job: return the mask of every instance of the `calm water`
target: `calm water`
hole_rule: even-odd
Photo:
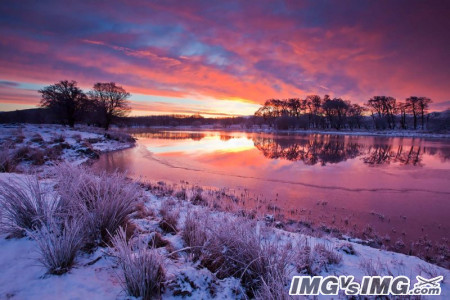
[[[159,180],[177,183],[184,180],[192,184],[222,188],[244,193],[254,200],[246,203],[247,209],[253,209],[257,198],[264,210],[292,219],[338,228],[345,232],[356,233],[373,231],[382,236],[389,236],[393,243],[399,239],[406,243],[425,236],[434,241],[447,238],[450,227],[450,141],[415,138],[396,138],[345,136],[310,134],[286,135],[272,134],[217,132],[159,131],[133,134],[138,138],[137,147],[103,155],[95,166],[102,169],[127,171],[131,176],[143,176],[150,180]]]

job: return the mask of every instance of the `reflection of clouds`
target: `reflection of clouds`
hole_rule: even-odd
[[[148,132],[148,129],[144,129],[144,132],[139,132],[133,133],[133,135],[139,138],[163,139],[172,140],[187,140],[189,139],[198,141],[202,139],[206,136],[206,134],[201,132],[182,132],[168,131],[164,131]]]
[[[174,132],[167,131],[147,134],[142,134],[141,137],[144,137],[157,140],[166,140],[170,141],[169,143],[159,144],[151,143],[147,145],[148,149],[153,153],[166,154],[175,153],[178,155],[189,154],[193,155],[218,152],[225,153],[240,152],[254,148],[253,142],[248,138],[240,136],[221,135],[213,133]]]

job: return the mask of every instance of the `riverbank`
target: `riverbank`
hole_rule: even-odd
[[[78,126],[71,128],[59,125],[44,125],[22,124],[12,125],[0,124],[0,172],[38,172],[45,171],[46,167],[52,166],[62,162],[69,162],[76,165],[85,163],[91,159],[96,159],[102,153],[130,148],[134,146],[135,140],[129,135],[125,133],[117,131],[113,131],[105,132],[103,129],[86,126]]]
[[[419,130],[377,130],[371,131],[354,129],[356,130],[322,130],[306,129],[282,130],[266,127],[261,128],[258,126],[253,126],[251,129],[241,125],[235,125],[223,127],[224,126],[217,126],[204,125],[200,126],[162,126],[142,127],[136,126],[123,128],[127,131],[135,132],[153,130],[160,130],[193,131],[219,131],[242,132],[252,133],[291,134],[311,134],[334,135],[361,136],[399,137],[419,138],[450,139],[450,133],[444,132],[439,133]]]
[[[95,174],[87,168],[72,167],[90,159],[83,151],[76,151],[78,142],[72,144],[72,130],[26,127],[22,144],[38,148],[29,138],[37,132],[46,143],[40,142],[43,147],[50,148],[61,142],[52,140],[52,135],[62,138],[70,144],[69,155],[64,151],[57,161],[48,160],[40,166],[41,170],[39,183],[46,195],[67,195],[71,191],[89,191],[84,184],[97,181],[99,185],[89,186],[108,195],[111,189],[118,193],[133,191],[133,197],[123,197],[134,201],[124,223],[130,243],[136,246],[129,250],[136,255],[154,255],[160,259],[156,266],[161,268],[160,292],[163,299],[193,298],[243,299],[248,295],[265,299],[284,294],[286,299],[290,280],[295,275],[353,275],[359,283],[364,275],[394,276],[405,275],[415,284],[417,274],[429,279],[441,275],[446,277],[442,285],[442,298],[450,296],[449,271],[426,262],[416,257],[390,252],[327,236],[318,237],[277,229],[270,216],[263,219],[256,219],[244,212],[218,211],[213,203],[205,201],[202,193],[197,189],[173,189],[163,183],[134,182],[119,176],[117,181],[108,181],[115,176]],[[28,233],[22,238],[7,238],[9,234],[3,233],[0,238],[0,298],[79,299],[127,299],[127,285],[123,286],[124,265],[117,247],[108,247],[103,243],[87,238],[90,247],[81,247],[76,253],[74,265],[62,275],[51,274],[48,269],[36,262],[43,257],[38,253],[39,239]],[[82,139],[99,138],[97,151],[109,151],[127,144],[106,138],[99,133],[84,132],[85,128],[76,128]],[[29,176],[22,174],[2,173],[0,179],[14,185],[19,192],[27,188],[22,185]],[[260,265],[278,263],[284,267],[276,270],[253,267],[256,262]],[[18,166],[24,173],[32,164],[23,160]],[[247,262],[243,264],[225,264],[226,259]],[[63,165],[64,172],[57,165],[66,159],[71,165]],[[260,279],[275,279],[265,286]],[[12,136],[2,134],[2,140],[11,140]],[[221,251],[234,247],[239,250],[235,252]],[[69,199],[77,199],[78,195],[71,193]],[[91,194],[85,194],[82,199],[89,199]],[[103,212],[112,207],[105,206]],[[98,211],[90,211],[94,216]],[[346,298],[341,292],[339,297]],[[50,201],[57,201],[50,197]]]

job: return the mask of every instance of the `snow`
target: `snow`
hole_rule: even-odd
[[[76,165],[84,163],[101,153],[129,148],[133,146],[134,142],[116,140],[107,137],[104,130],[87,126],[81,125],[71,128],[60,125],[40,125],[28,124],[12,125],[0,124],[0,145],[12,144],[15,150],[23,148],[27,148],[32,150],[43,151],[48,156],[51,149],[58,148],[62,148],[61,153],[59,157],[46,157],[44,167],[35,166],[32,162],[21,162],[18,167],[18,171],[26,171],[30,169],[42,169],[49,165],[53,165],[58,161],[64,161]],[[115,131],[110,131],[109,134],[114,135]],[[36,137],[40,137],[44,141],[39,141]]]
[[[116,277],[110,261],[106,258],[102,258],[96,263],[90,266],[84,266],[90,259],[101,254],[97,252],[89,257],[83,257],[79,259],[77,266],[68,273],[61,276],[52,276],[46,275],[46,270],[36,262],[37,255],[35,242],[26,238],[18,239],[12,239],[6,240],[3,236],[0,239],[0,299],[95,299],[115,299],[120,295],[124,296],[121,286]]]

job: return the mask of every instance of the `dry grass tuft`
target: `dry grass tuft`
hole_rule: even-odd
[[[75,219],[66,219],[59,223],[54,219],[49,220],[47,223],[42,223],[41,227],[33,231],[28,231],[28,234],[37,242],[40,254],[39,260],[48,271],[51,274],[60,275],[68,272],[74,263],[77,252],[81,249],[84,243],[84,228],[85,224],[79,219]]]
[[[36,177],[21,179],[15,178],[8,181],[0,180],[0,204],[1,212],[0,229],[5,232],[13,236],[23,236],[26,230],[32,230],[41,226],[42,222],[46,222],[51,216],[55,212],[57,201],[53,198],[51,194],[44,190]]]
[[[159,224],[159,226],[164,232],[169,233],[174,233],[174,234],[178,232],[178,227],[179,211],[175,211],[173,206],[170,202],[166,201],[167,202],[164,202],[160,209],[160,213],[162,217],[162,219]]]
[[[71,212],[80,215],[86,216],[90,225],[92,240],[105,243],[109,241],[110,234],[114,234],[119,227],[126,225],[130,214],[134,211],[135,204],[141,196],[141,192],[138,185],[127,179],[123,174],[117,173],[103,173],[96,175],[84,168],[80,167],[71,167],[66,165],[59,168],[58,177],[58,187],[64,207],[68,207]]]
[[[124,230],[121,228],[111,240],[113,246],[111,249],[117,258],[122,272],[121,280],[125,290],[127,291],[128,295],[146,300],[149,299],[159,298],[165,277],[163,258],[155,249],[148,249],[147,245],[137,240],[133,240],[127,241]]]

